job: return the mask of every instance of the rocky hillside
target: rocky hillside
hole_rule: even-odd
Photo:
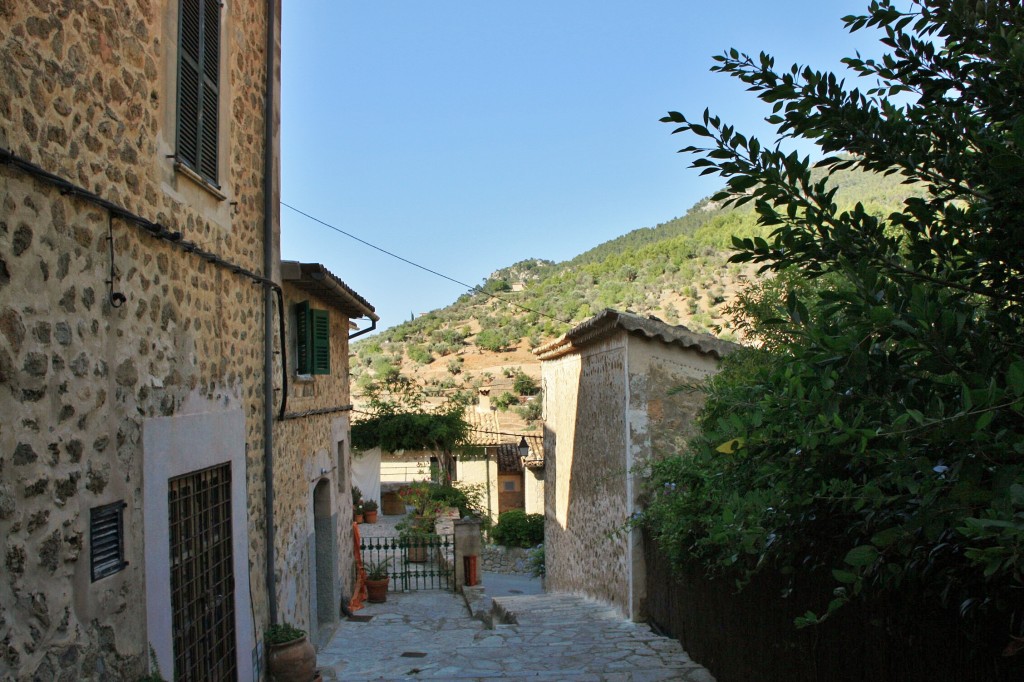
[[[562,264],[540,259],[522,261],[493,273],[476,291],[465,294],[451,304],[354,344],[352,368],[356,401],[369,385],[402,375],[425,387],[435,400],[454,397],[478,401],[480,395],[497,407],[502,430],[517,433],[534,427],[540,404],[529,384],[539,382],[539,363],[530,351],[607,307],[658,317],[667,322],[741,341],[736,331],[729,328],[728,306],[739,290],[757,277],[756,266],[727,263],[732,236],[767,236],[768,229],[757,225],[752,207],[725,208],[703,199],[681,216],[654,227],[638,229],[593,248]],[[915,190],[883,176],[848,171],[836,174],[839,206],[861,203],[874,213],[888,213]]]

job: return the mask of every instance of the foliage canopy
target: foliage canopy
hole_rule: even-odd
[[[463,417],[463,404],[450,400],[432,412],[423,407],[424,397],[420,389],[406,379],[400,377],[394,381],[371,385],[367,390],[370,411],[368,416],[352,424],[351,431],[352,447],[358,450],[367,450],[379,446],[383,451],[394,452],[405,450],[432,450],[441,453],[449,453],[467,440],[470,427]]]
[[[810,160],[742,135],[707,111],[695,121],[673,111],[663,120],[709,144],[681,149],[697,156],[692,166],[725,178],[728,186],[713,199],[735,205],[751,203],[767,236],[734,239],[733,263],[755,262],[778,278],[747,293],[745,323],[764,346],[733,355],[710,385],[701,427],[686,456],[669,457],[654,467],[645,522],[678,562],[700,560],[711,570],[744,579],[757,571],[830,570],[838,586],[826,615],[850,599],[883,590],[915,590],[957,609],[970,622],[998,623],[999,641],[986,643],[1014,655],[1024,639],[1024,348],[1022,324],[1024,235],[1024,9],[1018,1],[916,0],[904,12],[888,0],[876,0],[863,15],[843,19],[850,30],[879,29],[889,53],[879,60],[848,58],[844,64],[873,85],[853,90],[837,75],[798,66],[777,70],[772,56],[726,52],[712,69],[739,79],[773,109],[768,119],[784,138],[813,139],[829,156],[815,165],[825,176],[813,177]],[[928,189],[883,218],[858,205],[840,209],[831,176],[847,168],[894,175]],[[802,622],[815,622],[823,616],[809,612]]]

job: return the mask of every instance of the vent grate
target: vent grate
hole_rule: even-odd
[[[93,582],[121,571],[128,564],[124,559],[123,512],[126,505],[122,500],[114,503],[90,509],[90,536],[91,578]]]

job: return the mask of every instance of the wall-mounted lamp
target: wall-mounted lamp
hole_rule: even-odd
[[[520,458],[525,460],[529,453],[529,446],[526,440],[524,435],[520,441],[517,447]]]

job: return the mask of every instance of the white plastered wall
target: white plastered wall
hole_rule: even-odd
[[[245,418],[241,407],[217,405],[198,406],[210,409],[168,417],[148,418],[143,421],[143,447],[144,475],[143,487],[147,633],[162,671],[174,671],[173,654],[169,544],[168,482],[171,478],[230,462],[231,468],[232,547],[235,586],[234,595],[238,680],[255,679],[253,662],[256,643],[250,598],[249,567]]]

